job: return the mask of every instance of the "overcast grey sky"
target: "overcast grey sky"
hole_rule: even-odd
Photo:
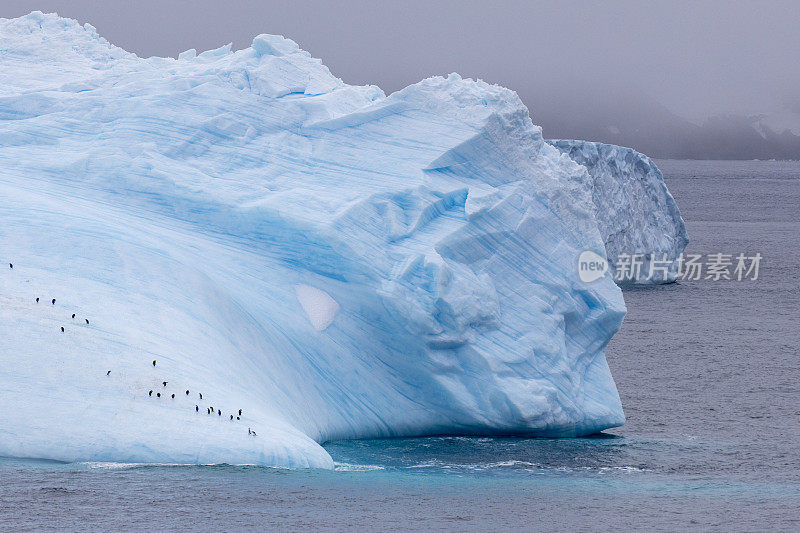
[[[156,55],[174,56],[189,47],[204,51],[232,41],[235,49],[248,46],[253,36],[262,33],[284,34],[330,66],[333,73],[349,83],[373,83],[390,92],[428,76],[456,72],[513,88],[528,102],[539,92],[556,91],[600,94],[617,91],[641,91],[686,118],[698,120],[712,114],[776,111],[788,104],[800,106],[800,1],[589,2],[439,1],[277,1],[161,0],[157,1],[25,0],[0,3],[0,17],[15,17],[36,9],[92,23],[111,42],[143,56]]]

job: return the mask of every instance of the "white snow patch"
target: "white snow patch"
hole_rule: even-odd
[[[340,308],[339,304],[326,292],[312,286],[303,284],[296,284],[295,289],[297,298],[311,323],[317,331],[324,331],[333,321]]]

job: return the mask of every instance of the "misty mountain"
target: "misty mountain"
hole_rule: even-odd
[[[735,115],[713,116],[698,125],[677,115],[656,101],[640,92],[621,89],[588,89],[579,95],[572,91],[539,91],[534,94],[520,94],[529,105],[534,122],[542,126],[546,138],[569,138],[590,140],[631,147],[654,158],[703,159],[800,159],[800,113],[792,111],[750,116]]]

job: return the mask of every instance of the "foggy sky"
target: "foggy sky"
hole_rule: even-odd
[[[698,122],[713,114],[749,114],[800,106],[800,2],[785,1],[763,2],[617,2],[379,1],[253,1],[222,2],[218,0],[110,2],[86,0],[52,1],[22,1],[0,4],[0,17],[15,17],[36,9],[92,23],[107,40],[141,56],[175,56],[185,49],[207,50],[233,41],[234,49],[245,48],[258,33],[282,34],[293,39],[327,65],[335,75],[352,84],[377,84],[388,93],[428,76],[453,72],[514,88],[529,106],[536,123],[536,104],[548,105],[542,95],[559,94],[562,102],[574,95],[602,103],[606,97],[629,93],[646,95],[678,115]]]

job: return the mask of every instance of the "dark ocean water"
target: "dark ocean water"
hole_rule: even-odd
[[[692,241],[687,252],[763,255],[758,281],[686,281],[668,286],[626,290],[625,297],[629,312],[624,325],[609,347],[608,358],[629,420],[625,426],[592,439],[431,438],[330,443],[327,447],[337,464],[337,471],[301,471],[235,466],[145,466],[94,463],[77,465],[0,458],[0,529],[18,531],[47,529],[92,530],[149,529],[183,530],[292,529],[463,530],[495,529],[588,531],[616,529],[659,530],[800,530],[800,230],[800,162],[658,162],[683,214]]]

